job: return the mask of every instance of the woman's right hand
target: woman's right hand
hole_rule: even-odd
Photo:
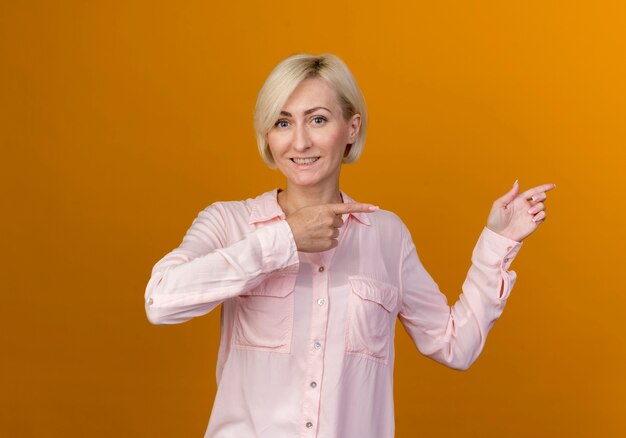
[[[343,225],[342,215],[349,213],[360,212],[369,213],[377,210],[379,208],[370,204],[354,203],[340,203],[336,204],[326,204],[314,206],[304,207],[287,216],[286,220],[290,226],[299,252],[322,252],[333,248],[338,245],[337,237],[339,236],[339,228]]]

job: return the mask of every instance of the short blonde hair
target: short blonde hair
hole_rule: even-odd
[[[361,125],[357,137],[348,154],[343,159],[343,163],[354,163],[360,158],[365,141],[367,122],[367,110],[364,98],[352,74],[344,62],[338,57],[328,52],[320,55],[300,54],[293,55],[280,62],[271,72],[258,94],[254,114],[254,123],[259,151],[265,163],[272,168],[276,166],[267,142],[267,135],[278,119],[284,104],[295,89],[303,80],[311,78],[322,78],[334,89],[337,94],[344,118],[348,120],[355,114],[359,114],[361,118]]]

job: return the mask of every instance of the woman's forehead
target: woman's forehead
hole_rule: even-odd
[[[336,91],[324,80],[320,78],[310,78],[304,80],[299,84],[288,98],[282,108],[282,110],[291,114],[301,114],[310,109],[318,107],[327,108],[331,113],[340,108]]]

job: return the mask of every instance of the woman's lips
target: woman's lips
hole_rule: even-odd
[[[298,165],[309,165],[314,163],[319,160],[320,157],[308,157],[304,158],[291,158],[291,161]]]

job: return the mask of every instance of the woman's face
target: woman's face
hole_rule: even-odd
[[[355,115],[349,120],[345,120],[334,89],[322,78],[311,78],[301,82],[284,104],[279,118],[267,136],[269,147],[277,166],[287,179],[290,185],[325,188],[338,187],[341,164],[347,145],[355,142],[360,125],[360,115]]]

